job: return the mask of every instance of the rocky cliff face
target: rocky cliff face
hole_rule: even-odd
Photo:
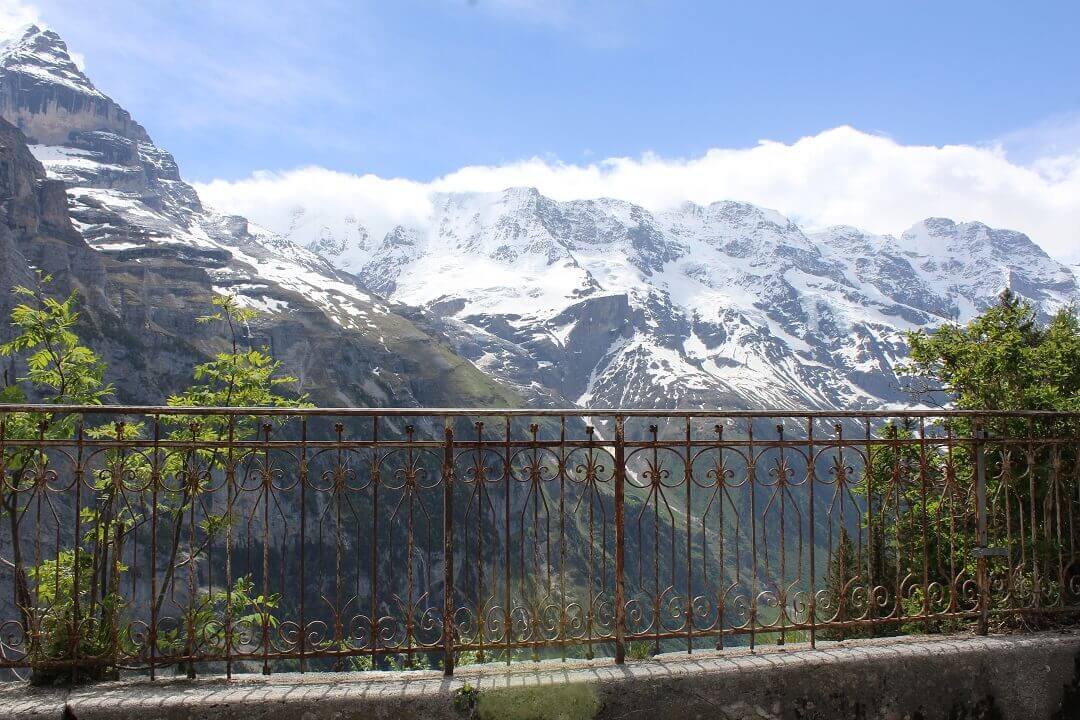
[[[18,127],[33,143],[65,144],[73,132],[104,130],[138,141],[150,142],[144,129],[132,120],[129,113],[95,88],[70,57],[66,45],[56,33],[31,26],[17,36],[0,43],[6,81],[0,90],[0,114]]]
[[[421,227],[397,227],[379,242],[324,244],[317,250],[379,293],[426,309],[426,322],[453,337],[456,349],[486,371],[536,398],[565,398],[585,406],[773,408],[875,408],[908,401],[895,373],[906,354],[903,331],[970,319],[1008,286],[1048,313],[1080,296],[1076,276],[1021,233],[937,218],[922,221],[898,237],[880,236],[845,226],[810,233],[774,211],[736,202],[684,206],[662,214],[613,199],[556,202],[530,188],[513,188],[500,193],[466,193],[435,197],[432,217]]]
[[[404,315],[410,311],[362,289],[352,275],[334,268],[319,256],[234,216],[222,216],[203,207],[193,189],[183,181],[172,155],[158,147],[124,109],[97,89],[72,61],[63,42],[55,33],[32,27],[0,47],[0,105],[5,211],[0,237],[0,313],[10,309],[10,287],[32,281],[32,266],[56,275],[59,290],[76,287],[83,297],[84,335],[105,356],[122,401],[158,403],[189,380],[192,365],[224,347],[224,338],[195,323],[195,317],[206,313],[213,293],[236,293],[243,304],[261,311],[261,317],[247,329],[252,343],[268,345],[316,402],[329,405],[504,405],[517,403],[519,398],[457,355],[440,336],[420,328]]]

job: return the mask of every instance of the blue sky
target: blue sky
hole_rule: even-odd
[[[378,2],[206,2],[37,0],[35,8],[82,56],[95,84],[121,101],[178,158],[191,180],[246,177],[253,169],[281,170],[309,163],[340,170],[429,179],[469,164],[496,164],[539,155],[569,162],[653,152],[666,157],[696,156],[713,147],[744,147],[764,138],[788,142],[843,124],[915,144],[983,143],[1080,108],[1080,3],[1072,2],[656,2],[649,0],[398,0]]]
[[[938,215],[1022,230],[1062,260],[1080,263],[1080,1],[704,2],[637,0],[314,0],[192,0],[0,0],[0,27],[33,19],[62,34],[95,84],[130,110],[211,205],[283,231],[301,207],[317,228],[344,228],[350,215],[359,217],[375,232],[424,215],[431,192],[531,185],[556,198],[615,196],[656,210],[688,201],[746,200],[778,210],[808,227],[846,223],[881,233],[898,233],[927,216]]]

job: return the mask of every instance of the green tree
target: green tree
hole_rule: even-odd
[[[297,383],[295,378],[282,374],[282,365],[264,349],[253,348],[242,341],[241,330],[259,315],[255,311],[242,307],[234,295],[220,295],[213,298],[214,313],[197,318],[200,324],[223,326],[227,334],[230,349],[193,368],[193,385],[167,399],[168,406],[200,408],[259,407],[296,408],[309,406],[306,395],[287,396],[283,391]],[[178,566],[186,518],[193,517],[196,504],[216,478],[234,469],[245,460],[221,449],[221,441],[248,441],[270,436],[272,421],[255,415],[222,413],[203,415],[163,415],[162,422],[168,426],[168,438],[204,445],[204,449],[191,449],[180,455],[171,455],[165,471],[183,478],[180,491],[166,493],[163,509],[171,518],[172,528],[163,582],[154,601],[158,614],[172,588]],[[214,538],[230,529],[235,520],[224,510],[216,514],[204,508],[203,519],[197,527],[188,526],[195,548],[181,560],[192,567],[204,557]],[[192,597],[184,619],[188,626],[187,641],[206,634],[198,629],[205,620],[212,596]],[[285,422],[286,416],[275,416],[275,422]],[[193,666],[189,663],[188,674],[193,676]],[[262,623],[264,628],[273,625],[268,620]]]
[[[39,284],[34,289],[18,286],[12,292],[23,301],[12,308],[11,323],[16,332],[12,340],[0,346],[0,357],[23,355],[27,369],[25,374],[13,379],[9,370],[4,371],[4,386],[0,392],[0,400],[4,403],[25,403],[30,393],[42,402],[52,404],[98,405],[113,392],[113,387],[103,381],[105,367],[95,352],[81,344],[74,330],[79,317],[75,307],[77,295],[74,290],[62,301],[45,295],[44,289],[52,279],[46,275],[39,275]],[[66,416],[65,430],[72,430],[72,416]],[[30,419],[24,414],[12,417],[11,421]]]
[[[95,554],[58,548],[54,559],[27,570],[19,531],[32,504],[42,505],[54,461],[42,446],[18,441],[67,439],[84,431],[80,414],[60,412],[8,412],[0,422],[0,435],[6,443],[1,462],[2,504],[7,516],[12,546],[10,559],[4,559],[14,574],[16,604],[27,635],[28,653],[33,664],[73,653],[94,657],[114,653],[111,629],[121,606],[117,596],[111,591],[120,572],[123,535],[130,529],[133,518],[122,513],[99,515],[98,508],[109,503],[109,488],[99,487],[98,497],[83,510],[84,528],[97,542]],[[13,290],[19,301],[10,314],[15,337],[0,347],[0,356],[11,359],[0,390],[0,402],[19,404],[30,400],[53,405],[99,405],[112,394],[112,386],[103,381],[105,367],[96,354],[81,343],[74,330],[78,322],[75,291],[60,301],[45,294],[51,278],[40,273],[35,288],[17,287]],[[15,375],[16,359],[26,367],[24,374]]]
[[[913,382],[907,388],[915,399],[923,399],[931,392],[945,393],[953,407],[960,409],[996,411],[1043,410],[1080,411],[1080,320],[1074,307],[1062,307],[1044,324],[1039,321],[1036,310],[1026,301],[1006,289],[995,304],[965,326],[949,324],[931,332],[920,330],[908,333],[909,359],[899,370]]]
[[[230,348],[228,352],[218,353],[212,360],[194,366],[194,385],[168,399],[168,405],[179,407],[303,407],[309,405],[306,395],[290,395],[281,391],[298,383],[296,378],[282,374],[282,365],[265,350],[243,345],[240,330],[259,315],[256,311],[242,307],[234,295],[218,295],[211,300],[216,312],[196,319],[201,324],[222,324],[227,332]],[[227,416],[173,416],[175,423],[185,425],[197,420],[202,424],[201,430],[211,438],[219,438],[225,435],[230,424]],[[258,416],[239,415],[233,431],[246,437],[258,435]]]
[[[57,547],[54,558],[27,568],[19,531],[31,503],[42,504],[46,479],[58,462],[42,444],[24,441],[88,439],[129,440],[145,436],[144,425],[120,422],[97,426],[84,426],[87,415],[59,410],[55,412],[8,412],[0,421],[0,440],[7,441],[0,462],[2,505],[10,525],[11,558],[1,558],[14,574],[16,603],[27,635],[28,654],[37,682],[67,676],[67,671],[49,671],[50,661],[79,657],[91,659],[80,677],[98,677],[115,667],[115,656],[128,642],[119,619],[127,603],[120,593],[120,578],[128,570],[122,561],[125,540],[145,523],[140,503],[122,502],[126,484],[145,484],[152,472],[150,455],[121,447],[105,452],[103,466],[89,474],[94,493],[78,515],[80,531],[69,548]],[[101,405],[114,391],[104,380],[105,367],[96,354],[81,343],[75,331],[79,319],[74,292],[61,301],[46,294],[50,278],[41,275],[36,288],[15,288],[20,301],[11,314],[15,337],[0,348],[0,355],[11,358],[0,393],[0,403],[17,404],[31,401],[55,405]],[[214,313],[198,319],[203,324],[220,323],[228,332],[229,350],[194,368],[194,385],[167,400],[174,407],[300,407],[307,399],[282,394],[295,380],[281,373],[281,364],[264,351],[242,345],[241,328],[257,316],[229,295],[213,298]],[[155,604],[158,611],[174,583],[176,567],[201,562],[213,537],[232,525],[232,518],[208,512],[196,530],[195,547],[178,559],[184,520],[215,473],[220,476],[235,459],[218,448],[164,454],[159,472],[187,479],[177,491],[163,488],[156,511],[163,522],[172,522],[168,560]],[[256,592],[249,577],[240,577],[228,591],[193,593],[185,612],[186,642],[196,636],[212,644],[223,640],[225,612],[239,621],[274,628],[278,596]],[[255,439],[265,428],[254,415],[174,415],[161,418],[166,439],[208,441]],[[165,632],[157,639],[160,651],[176,650],[181,632]],[[14,378],[17,359],[27,370]]]
[[[952,398],[958,409],[986,411],[1057,411],[1065,413],[1080,411],[1080,318],[1075,307],[1063,307],[1043,323],[1031,304],[1006,290],[998,303],[963,327],[946,326],[933,333],[910,333],[911,359],[903,371],[911,377],[934,382]],[[1080,432],[1077,417],[1060,414],[1049,416],[988,416],[975,419],[953,418],[943,425],[957,437],[970,437],[977,429],[986,432],[987,493],[990,499],[988,538],[992,547],[1019,546],[1025,551],[1011,561],[1015,569],[999,578],[1008,583],[1019,602],[1053,601],[1069,590],[1071,568],[1061,543],[1069,543],[1073,529],[1064,518],[1071,517],[1070,498],[1077,497],[1077,443],[1042,443],[1045,438],[1076,438]],[[952,459],[957,478],[973,478],[973,454],[964,451]],[[975,546],[968,532],[955,545],[954,566],[970,561],[970,549]],[[1021,537],[1018,517],[1027,515],[1028,525]],[[1025,441],[1019,444],[1000,442],[1001,438]],[[1003,562],[993,564],[1002,573]]]
[[[888,606],[907,616],[943,609],[947,602],[972,604],[971,586],[975,579],[974,445],[954,442],[944,449],[934,444],[921,444],[921,431],[969,442],[979,430],[989,434],[985,443],[987,491],[990,499],[989,544],[1006,547],[1009,537],[1017,538],[1016,518],[1036,509],[1041,517],[1040,538],[1020,557],[1000,564],[1008,582],[1030,585],[1035,593],[1064,591],[1067,581],[1055,533],[1063,530],[1054,518],[1055,497],[1076,497],[1076,445],[1038,447],[1040,438],[1077,436],[1076,422],[1063,416],[1037,417],[990,414],[976,417],[950,417],[921,429],[908,422],[891,422],[882,427],[856,490],[867,502],[868,582],[888,595]],[[951,408],[991,413],[1038,410],[1080,411],[1080,320],[1074,307],[1062,308],[1044,323],[1028,302],[1006,290],[997,303],[965,325],[946,325],[932,331],[920,330],[907,334],[910,357],[899,369],[914,400],[923,402],[943,395]],[[828,567],[830,582],[840,577],[846,560],[838,553]],[[1018,450],[995,438],[1031,439],[1030,447]],[[1057,567],[1057,578],[1037,571],[1040,564]],[[920,624],[920,631],[943,626]]]
[[[823,620],[841,623],[854,619],[858,611],[852,607],[851,589],[863,574],[858,565],[857,550],[845,527],[841,527],[836,545],[828,565],[823,596],[819,596],[818,601],[827,600],[827,607],[823,610],[819,605],[818,612]],[[820,631],[819,636],[823,639],[842,640],[849,637],[854,637],[857,633],[849,628],[839,627]]]

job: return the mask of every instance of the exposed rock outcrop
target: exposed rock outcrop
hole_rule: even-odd
[[[10,287],[33,281],[33,267],[54,275],[58,293],[77,288],[82,297],[82,335],[105,358],[120,401],[156,404],[190,381],[192,365],[225,348],[225,338],[194,320],[207,312],[213,293],[235,292],[242,303],[263,313],[247,330],[251,342],[268,346],[316,403],[341,406],[516,405],[519,397],[454,353],[445,339],[404,317],[410,311],[363,290],[350,274],[335,269],[318,256],[237,217],[219,215],[204,207],[193,189],[183,181],[173,156],[153,144],[147,132],[118,104],[97,89],[72,61],[63,41],[53,32],[31,27],[0,47],[0,172],[4,202],[0,230],[0,313],[6,316],[11,304]]]

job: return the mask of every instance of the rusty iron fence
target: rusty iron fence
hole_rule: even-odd
[[[1079,599],[1076,514],[1080,511],[1080,416],[1054,413],[886,412],[735,412],[630,410],[324,409],[0,406],[0,668],[91,675],[109,669],[195,671],[441,667],[450,674],[456,662],[631,655],[771,642],[1030,626],[1068,620]]]

